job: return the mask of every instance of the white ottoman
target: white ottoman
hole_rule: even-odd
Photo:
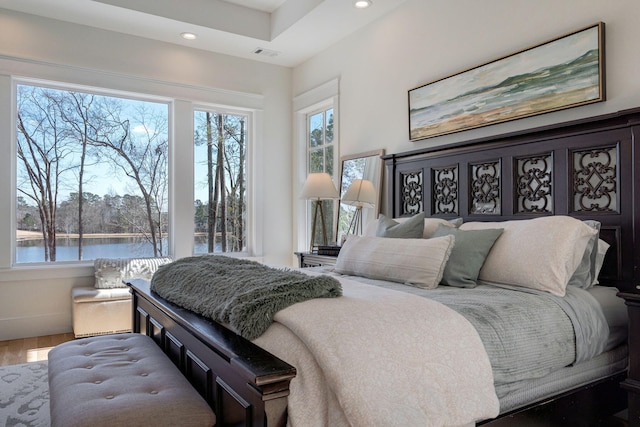
[[[129,289],[123,282],[129,279],[137,278],[150,280],[159,266],[169,263],[173,260],[167,256],[158,258],[98,258],[94,260],[94,268],[95,282],[94,287],[82,287],[72,289],[72,304],[73,330],[76,338],[126,332],[132,332],[132,304]]]
[[[50,351],[48,357],[51,427],[154,426],[197,426],[210,427],[214,425],[216,418],[210,407],[150,337],[138,334],[120,334],[87,338],[68,342],[57,346]]]
[[[79,287],[72,289],[72,306],[73,330],[76,338],[91,336],[128,332],[132,332],[132,302],[129,288],[100,289],[92,287]]]

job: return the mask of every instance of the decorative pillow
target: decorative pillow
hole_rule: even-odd
[[[600,272],[603,265],[604,260],[606,253],[610,246],[608,243],[601,239],[598,239],[598,248],[596,257],[595,276],[594,274],[592,285],[596,285],[599,283],[598,278]]]
[[[121,259],[109,258],[99,258],[94,260],[95,282],[94,286],[97,288],[107,289],[114,288],[124,288],[128,287],[123,283],[123,280],[137,278],[151,280],[152,276],[159,266],[172,262],[173,260],[167,256],[162,258],[125,258]]]
[[[398,222],[381,214],[378,220],[376,232],[376,237],[399,238],[422,238],[424,227],[424,213],[420,213],[402,222]]]
[[[425,218],[424,219],[423,232],[422,236],[417,237],[430,238],[440,224],[451,227],[459,227],[463,220],[462,218],[457,218],[449,220],[429,217]],[[410,217],[406,217],[391,219],[381,214],[379,220],[368,222],[363,231],[363,236],[374,237],[383,237],[377,235],[377,231],[378,225],[383,218],[386,221],[394,221],[395,223],[402,224],[416,217],[425,215],[423,212]]]
[[[414,239],[384,238],[361,236],[350,236],[342,248],[336,262],[335,271],[342,274],[354,275],[409,284],[420,288],[433,289],[440,283],[446,263],[449,257],[456,237],[450,235],[429,239]]]
[[[439,225],[432,237],[439,237],[449,235],[455,236],[455,242],[448,261],[445,267],[441,284],[458,287],[464,287],[471,288],[476,287],[478,275],[488,254],[495,242],[502,233],[504,229],[468,230],[463,230],[442,225]]]
[[[599,233],[601,224],[597,221],[589,220],[585,220],[584,223],[598,232],[589,238],[586,248],[580,263],[567,284],[585,289],[590,288],[597,279],[597,274],[596,270],[597,266],[597,260]]]
[[[546,291],[559,296],[564,296],[568,282],[580,263],[590,238],[597,234],[597,230],[572,217],[566,216],[549,216],[532,219],[498,222],[474,222],[464,223],[460,228],[466,230],[473,230],[493,228],[504,228],[503,233],[497,240],[488,255],[478,277],[480,280],[526,287]]]
[[[460,218],[456,218],[448,220],[447,219],[447,224],[444,225],[455,227],[458,228],[463,222],[463,218],[459,217]]]

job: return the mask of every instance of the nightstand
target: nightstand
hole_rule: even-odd
[[[624,299],[627,306],[629,322],[628,325],[628,338],[629,366],[627,378],[622,382],[621,386],[627,391],[628,397],[628,422],[630,427],[636,427],[640,426],[640,294],[622,292],[617,295]]]
[[[333,266],[336,264],[337,256],[325,255],[318,255],[317,253],[307,252],[295,252],[298,258],[300,268],[314,267],[323,266]]]

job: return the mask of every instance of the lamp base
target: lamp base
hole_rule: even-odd
[[[362,235],[362,206],[357,206],[348,228],[347,234]]]
[[[313,222],[311,238],[310,245],[310,252],[314,252],[316,233],[316,229],[318,214],[319,213],[323,239],[322,242],[325,246],[327,242],[327,236],[324,216],[322,204],[321,200],[315,200],[315,206],[313,218]]]

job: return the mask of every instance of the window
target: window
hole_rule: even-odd
[[[16,203],[16,263],[89,260],[101,257],[167,256],[169,103],[22,84],[17,84],[16,111],[17,122]]]
[[[195,228],[194,253],[239,252],[246,250],[246,164],[247,138],[247,116],[214,111],[196,110],[194,114],[194,170]]]
[[[316,111],[307,115],[307,173],[326,172],[334,179],[334,171],[336,150],[334,148],[334,111],[332,107],[330,108],[324,108],[320,111]],[[335,241],[335,229],[334,225],[335,209],[335,202],[331,200],[324,200],[321,202],[325,218],[325,223],[327,235],[327,243]],[[323,244],[323,235],[317,231],[314,246]],[[310,231],[312,227],[313,217],[309,217],[308,222]],[[308,209],[311,213],[313,209]]]
[[[333,133],[333,109],[332,108],[308,115],[308,173],[323,172],[329,173],[332,177],[334,174],[334,156]]]

